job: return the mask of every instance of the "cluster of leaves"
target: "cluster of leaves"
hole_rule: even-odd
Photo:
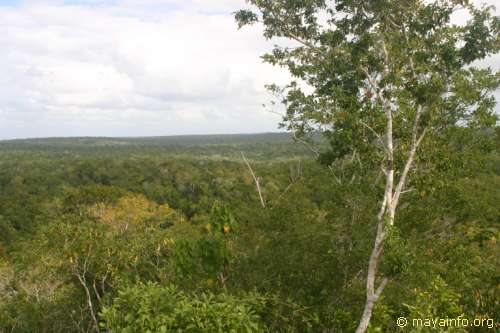
[[[462,309],[459,303],[460,295],[453,290],[452,290],[442,278],[438,276],[431,283],[427,291],[417,291],[415,299],[412,305],[405,304],[408,310],[408,318],[456,318],[465,317]],[[424,327],[417,327],[412,330],[412,332],[418,332],[437,331],[440,329],[431,329]],[[458,326],[449,328],[447,331],[454,332],[466,332],[466,328]]]
[[[137,284],[120,290],[109,306],[103,307],[101,315],[101,327],[110,332],[189,332],[197,333],[208,332],[240,332],[244,333],[257,332],[294,332],[298,330],[302,332],[314,332],[320,323],[318,318],[307,313],[307,308],[269,294],[261,294],[250,292],[234,296],[226,293],[214,294],[210,292],[205,292],[198,294],[184,292],[174,285],[161,286],[153,283]]]
[[[208,332],[206,333],[229,332],[240,333],[262,332],[264,328],[252,304],[258,300],[257,296],[253,295],[246,296],[251,299],[240,299],[224,294],[216,295],[205,293],[200,295],[187,294],[179,290],[174,286],[161,287],[153,284],[135,286],[121,290],[114,299],[111,306],[103,308],[101,326],[109,332],[154,332],[165,333],[169,332],[196,333]]]
[[[395,226],[390,226],[388,232],[387,239],[384,248],[384,256],[381,269],[386,276],[395,276],[403,273],[408,270],[412,260],[412,254],[408,246],[408,242],[402,237],[399,229]]]
[[[208,285],[213,284],[214,279],[219,279],[220,283],[224,284],[229,266],[233,259],[230,242],[233,238],[236,224],[235,218],[227,207],[222,205],[216,201],[213,206],[207,222],[203,227],[203,234],[197,239],[184,239],[176,243],[172,250],[172,254],[175,259],[178,272],[181,279],[187,280],[194,276],[206,276]]]

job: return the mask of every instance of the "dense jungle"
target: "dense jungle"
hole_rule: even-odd
[[[0,332],[346,332],[354,330],[364,302],[364,272],[373,240],[380,171],[372,170],[374,183],[357,182],[356,161],[346,160],[332,171],[317,161],[309,146],[294,141],[290,134],[277,134],[120,139],[91,138],[14,140],[0,142]],[[498,293],[499,274],[498,227],[500,192],[498,132],[481,133],[458,128],[450,136],[449,155],[432,168],[432,182],[425,174],[412,182],[413,191],[407,193],[401,208],[399,229],[390,236],[381,270],[393,279],[375,309],[370,332],[398,332],[397,317],[442,317],[493,318],[500,313]],[[327,147],[318,139],[310,143],[320,150]],[[252,173],[260,184],[262,203]],[[479,332],[487,329],[486,325],[472,329]]]

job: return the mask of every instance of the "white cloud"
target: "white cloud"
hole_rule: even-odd
[[[118,5],[93,6],[65,5],[43,1],[31,2],[15,7],[0,7],[0,65],[3,69],[0,79],[0,138],[10,137],[76,135],[166,135],[170,134],[254,131],[276,130],[277,117],[263,112],[261,104],[270,99],[262,85],[287,77],[286,74],[260,62],[259,56],[271,47],[262,39],[257,27],[238,31],[230,11],[244,5],[244,1],[152,1],[125,0]]]
[[[271,99],[263,87],[265,83],[285,82],[288,77],[286,73],[261,62],[260,56],[273,45],[264,40],[258,25],[238,31],[231,12],[246,6],[243,0],[32,0],[16,6],[0,6],[0,129],[0,138],[47,136],[101,135],[105,136],[146,135],[163,135],[189,133],[222,133],[271,131],[276,129],[279,117],[263,110],[261,104]],[[498,63],[498,58],[490,63]]]

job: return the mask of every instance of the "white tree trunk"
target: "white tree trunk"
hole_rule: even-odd
[[[377,231],[375,241],[369,261],[366,285],[366,300],[365,305],[356,333],[363,333],[367,330],[373,311],[375,305],[389,280],[385,277],[378,287],[375,287],[378,270],[382,255],[384,242],[387,234],[387,228],[394,224],[396,209],[398,205],[401,193],[404,189],[409,172],[414,163],[416,152],[426,133],[425,128],[419,136],[418,131],[420,117],[423,111],[420,106],[417,110],[412,131],[411,144],[408,152],[408,156],[397,185],[394,188],[394,155],[393,134],[392,111],[390,106],[384,99],[384,104],[386,109],[387,121],[386,150],[387,166],[383,167],[386,177],[386,183],[384,196],[380,210],[377,219]]]
[[[386,186],[386,190],[381,209],[377,218],[378,222],[377,227],[377,232],[374,245],[370,256],[367,275],[366,288],[366,300],[365,305],[356,333],[364,333],[368,327],[372,314],[374,306],[386,285],[390,281],[386,278],[383,279],[378,288],[375,288],[376,278],[381,257],[383,249],[383,244],[386,234],[386,223],[391,224],[391,218],[393,223],[394,214],[387,213],[387,210],[392,211],[392,207],[388,207],[387,202],[391,202],[392,191],[388,190],[392,187],[391,182],[387,182]],[[388,178],[393,176],[393,173],[387,173]]]

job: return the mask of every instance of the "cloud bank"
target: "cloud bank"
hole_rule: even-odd
[[[262,86],[267,83],[286,80],[286,73],[263,63],[258,57],[273,46],[262,39],[258,26],[238,31],[231,13],[245,5],[243,0],[193,0],[189,1],[169,0],[135,0],[113,1],[82,0],[78,1],[32,1],[0,7],[0,65],[3,71],[0,80],[0,138],[52,136],[131,136],[206,133],[227,133],[272,131],[277,129],[278,117],[263,110],[262,106],[270,97]]]
[[[261,62],[260,56],[272,48],[272,43],[264,40],[258,25],[238,31],[231,13],[245,6],[245,0],[35,0],[27,1],[5,0],[0,3],[0,117],[0,139],[30,137],[63,136],[135,136],[276,131],[280,116],[265,111],[262,105],[272,99],[264,88],[265,83],[286,83],[288,73]]]

